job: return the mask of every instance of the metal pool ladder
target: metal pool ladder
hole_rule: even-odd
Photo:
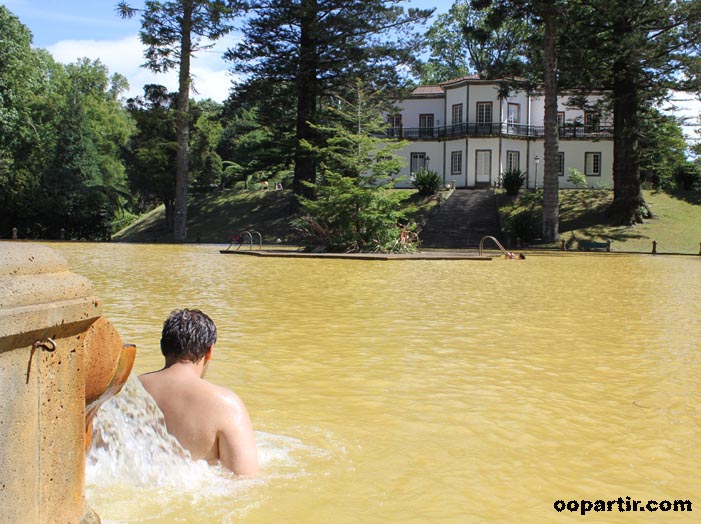
[[[255,231],[244,231],[239,235],[243,236],[247,236],[249,243],[249,249],[252,250],[253,246],[254,235],[257,235],[258,239],[259,249],[262,250],[262,236],[260,232],[253,230]],[[226,251],[230,250],[233,245],[233,239],[231,243],[228,247]],[[240,249],[241,245],[243,245],[243,242],[237,246],[236,250]]]
[[[509,253],[497,239],[493,236],[485,236],[481,238],[479,246],[479,255],[483,257],[483,247],[485,240],[490,239],[492,240],[504,255],[508,255]]]

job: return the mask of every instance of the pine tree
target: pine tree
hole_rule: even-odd
[[[235,10],[230,6],[234,3],[221,0],[179,0],[169,1],[147,0],[141,16],[142,29],[140,34],[141,40],[147,47],[145,55],[147,61],[145,66],[155,72],[165,72],[177,67],[179,75],[179,86],[177,107],[178,119],[178,145],[176,175],[174,233],[177,241],[185,241],[187,234],[187,211],[189,148],[189,98],[192,80],[190,71],[191,57],[197,52],[212,46],[209,42],[219,39],[231,30],[230,20],[235,14]],[[138,10],[121,1],[116,9],[123,18],[132,18]]]
[[[558,73],[557,44],[558,26],[562,25],[567,4],[561,0],[472,0],[472,6],[479,10],[490,9],[487,25],[495,29],[504,25],[506,21],[527,20],[535,27],[540,28],[542,37],[539,48],[542,52],[542,81],[544,89],[544,165],[543,190],[542,233],[542,241],[548,243],[559,240],[558,161],[557,98],[558,94],[557,77]]]
[[[670,96],[672,90],[701,92],[701,2],[694,0],[603,0],[584,1],[569,2],[573,22],[563,36],[561,67],[562,73],[569,83],[610,90],[614,122],[614,200],[608,212],[613,223],[631,224],[651,215],[641,192],[639,141],[641,115],[650,107]]]
[[[314,126],[317,133],[326,137],[325,144],[319,148],[308,142],[301,143],[302,147],[309,149],[319,161],[319,177],[316,199],[299,197],[305,214],[294,222],[307,242],[316,249],[322,248],[327,251],[364,252],[374,251],[389,252],[411,251],[418,247],[412,225],[406,224],[407,207],[401,205],[407,194],[392,189],[404,161],[396,152],[406,143],[382,138],[386,125],[381,115],[384,98],[379,92],[373,92],[359,80],[354,83],[353,97],[348,99],[334,98],[329,109],[335,118],[332,124],[325,126]]]
[[[411,9],[407,13],[399,6],[400,0],[273,0],[249,3],[252,14],[244,29],[244,41],[227,53],[235,71],[249,75],[249,84],[256,87],[254,97],[269,97],[268,107],[280,107],[286,104],[294,107],[294,121],[288,126],[295,130],[293,191],[298,195],[313,197],[317,171],[315,149],[302,146],[305,142],[318,146],[322,142],[314,127],[322,121],[320,109],[323,101],[332,95],[344,93],[354,77],[362,77],[372,85],[401,85],[397,65],[413,63],[417,43],[409,35],[412,24],[424,21],[432,11]]]

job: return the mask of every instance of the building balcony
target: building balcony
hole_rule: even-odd
[[[386,137],[410,140],[437,140],[470,137],[489,137],[532,138],[542,138],[544,134],[544,127],[509,123],[462,123],[447,126],[410,128],[402,127],[391,127],[386,129]],[[613,139],[613,125],[595,125],[567,124],[558,128],[558,134],[560,139],[577,139],[586,140]]]

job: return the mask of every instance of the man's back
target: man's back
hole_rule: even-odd
[[[233,392],[225,388],[212,384],[201,378],[201,373],[193,363],[185,362],[175,364],[155,372],[144,374],[139,377],[144,387],[155,400],[164,415],[168,431],[177,438],[183,447],[189,451],[195,460],[204,459],[211,463],[221,462],[223,466],[241,475],[254,475],[258,468],[256,445],[248,413],[241,399]]]

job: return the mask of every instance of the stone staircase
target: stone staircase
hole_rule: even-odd
[[[488,235],[493,236],[502,241],[497,211],[496,198],[494,191],[490,189],[457,189],[431,217],[420,232],[421,247],[427,248],[450,249],[466,248],[477,249],[481,238]],[[492,242],[484,246],[491,249],[495,247]]]

